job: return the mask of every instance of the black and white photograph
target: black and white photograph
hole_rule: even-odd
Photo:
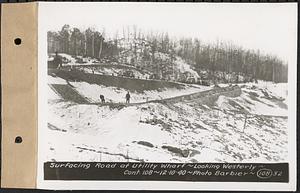
[[[53,12],[44,24],[43,37],[47,37],[42,69],[46,69],[44,89],[47,102],[46,115],[46,126],[42,128],[42,162],[120,162],[153,163],[289,163],[295,151],[290,149],[295,142],[291,134],[296,132],[290,118],[292,113],[296,81],[296,46],[297,42],[296,7],[291,4],[225,4],[129,3],[69,4],[67,8],[49,3],[46,8]]]

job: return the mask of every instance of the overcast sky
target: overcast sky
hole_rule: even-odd
[[[281,4],[282,3],[269,4],[245,4],[215,3],[211,4],[205,3],[42,3],[39,8],[39,13],[45,14],[44,21],[49,30],[60,30],[64,24],[68,24],[72,27],[78,27],[82,29],[93,27],[101,31],[104,26],[107,35],[114,34],[118,29],[120,35],[124,26],[131,25],[135,25],[144,30],[150,30],[164,32],[168,32],[170,36],[198,38],[205,42],[211,42],[217,39],[231,41],[236,44],[245,48],[254,49],[259,49],[265,53],[277,55],[282,59],[294,63],[296,50],[297,18],[297,3]]]

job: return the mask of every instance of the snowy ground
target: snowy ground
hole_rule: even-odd
[[[124,103],[125,101],[125,96],[127,92],[126,90],[121,88],[111,87],[100,86],[95,84],[91,84],[84,82],[71,82],[71,83],[79,93],[85,96],[91,100],[89,101],[96,102],[100,102],[99,94],[100,95],[101,94],[105,96],[107,102],[120,103]],[[142,93],[130,93],[131,97],[131,102],[133,103],[146,102],[146,101],[162,99],[172,97],[198,92],[210,89],[210,87],[190,87],[186,86],[184,89],[180,89],[180,90],[173,88],[174,89],[155,90],[145,91]]]
[[[100,94],[104,96],[107,103],[125,103],[125,96],[128,91],[122,88],[112,87],[103,86],[95,84],[90,84],[86,82],[71,82],[70,80],[69,84],[80,94],[88,99],[92,103],[99,103],[101,102],[100,98]],[[130,102],[135,103],[146,102],[152,100],[157,100],[174,97],[182,95],[190,94],[207,90],[211,89],[211,87],[196,85],[197,86],[192,86],[181,84],[183,88],[182,89],[170,88],[160,88],[157,90],[146,90],[142,93],[136,92],[130,92],[131,97]],[[63,84],[67,85],[68,84],[64,79],[57,77],[48,76],[48,84]]]
[[[187,100],[179,102],[159,103],[150,103],[127,106],[106,106],[86,104],[77,104],[63,100],[49,87],[48,109],[49,115],[47,134],[48,143],[47,156],[46,160],[67,161],[130,161],[175,162],[271,162],[286,161],[288,153],[287,148],[287,84],[246,84],[240,85],[243,94],[235,98],[219,96],[216,100],[212,99],[204,103],[199,100]],[[97,101],[99,92],[112,97],[109,99],[115,102],[124,100],[124,91],[119,93],[112,88],[104,88],[82,83],[71,83],[80,94],[84,94],[92,101]],[[144,93],[143,96],[155,98],[166,97],[179,92],[167,90],[159,93]],[[49,84],[68,84],[63,79],[48,77]],[[191,93],[202,88],[189,88],[178,93],[181,95]],[[145,99],[133,93],[133,99],[137,102]]]
[[[62,53],[58,53],[58,55],[62,57],[63,61],[66,62],[64,65],[92,65],[96,63],[98,63],[100,62],[96,59],[88,57],[77,56],[77,58],[82,60],[82,63],[78,63],[76,60],[76,58],[68,54]],[[48,61],[50,61],[54,59],[55,55],[54,53],[48,55]]]
[[[249,113],[260,115],[281,116],[288,116],[287,101],[287,84],[277,84],[267,83],[262,86],[257,86],[257,84],[249,83],[251,84],[240,84],[243,92],[241,96],[234,99],[224,96],[220,96],[217,102],[220,109],[233,110],[239,110],[244,112]],[[234,103],[236,105],[231,105]]]

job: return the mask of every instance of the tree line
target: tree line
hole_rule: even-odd
[[[208,72],[210,78],[214,79],[221,75],[225,80],[227,74],[233,74],[250,77],[253,79],[257,79],[278,82],[287,82],[288,68],[287,63],[276,56],[262,53],[258,50],[248,49],[236,45],[231,42],[217,40],[212,43],[206,43],[196,38],[174,38],[163,32],[145,32],[139,29],[135,26],[131,27],[124,27],[121,33],[116,32],[114,36],[106,39],[105,30],[100,31],[90,28],[82,31],[75,27],[71,27],[65,24],[60,31],[49,31],[47,35],[48,39],[48,52],[51,53],[57,52],[64,53],[76,56],[84,56],[108,61],[127,63],[138,67],[148,65],[148,69],[163,69],[168,72],[174,69],[174,64],[178,57],[182,58],[186,63],[190,64],[199,75],[204,71]],[[158,55],[164,55],[163,59]]]

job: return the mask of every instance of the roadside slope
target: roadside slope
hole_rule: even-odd
[[[174,100],[166,100],[162,102],[152,102],[129,106],[106,106],[79,104],[71,105],[65,102],[51,103],[49,110],[51,127],[60,129],[48,129],[50,147],[48,157],[57,161],[68,160],[79,161],[83,160],[98,161],[130,161],[175,162],[272,162],[285,161],[287,156],[287,118],[282,117],[258,115],[251,111],[242,111],[240,106],[233,103],[220,107],[219,100],[225,97],[230,100],[240,102],[246,92],[242,87],[241,94],[233,95],[222,94],[210,97],[207,95],[206,100],[200,100],[200,98],[186,97]],[[250,91],[259,94],[260,90],[249,87]],[[255,99],[250,98],[249,102],[254,104]],[[67,154],[64,152],[72,152]]]

